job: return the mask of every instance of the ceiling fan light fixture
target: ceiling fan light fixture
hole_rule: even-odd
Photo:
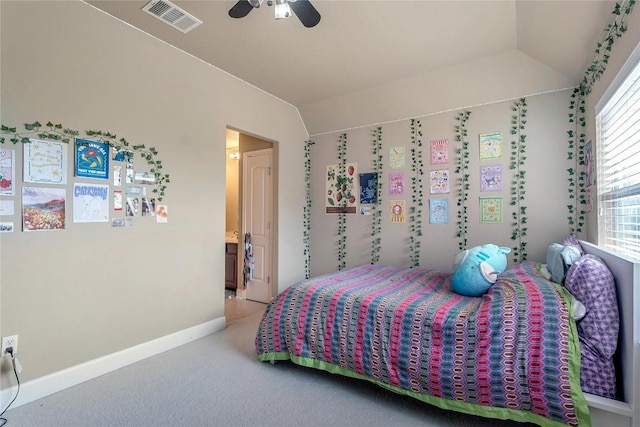
[[[278,0],[276,1],[275,10],[275,18],[276,20],[283,19],[290,17],[292,13],[291,9],[287,1],[285,0]]]

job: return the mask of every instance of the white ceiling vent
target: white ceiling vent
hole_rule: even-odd
[[[203,22],[183,10],[170,2],[166,0],[151,0],[144,6],[142,10],[159,19],[184,33],[186,33],[198,26]]]

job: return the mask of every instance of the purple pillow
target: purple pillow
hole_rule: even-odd
[[[602,357],[609,358],[613,356],[617,347],[619,327],[620,322],[614,278],[607,266],[599,257],[587,254],[574,263],[568,270],[564,285],[574,297],[583,303],[586,308],[587,312],[583,319],[577,323],[578,333],[583,343],[599,353]]]
[[[573,234],[570,234],[564,241],[563,239],[562,245],[565,246],[572,246],[576,248],[577,248],[581,255],[585,255],[585,253],[580,243],[578,238]]]

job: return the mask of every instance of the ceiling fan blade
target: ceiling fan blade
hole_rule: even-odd
[[[319,23],[321,18],[319,13],[311,3],[307,0],[296,0],[294,1],[288,1],[289,5],[304,26],[309,28],[313,27]]]
[[[249,2],[248,0],[239,0],[228,12],[229,16],[233,18],[242,18],[248,15],[250,11],[254,8]]]

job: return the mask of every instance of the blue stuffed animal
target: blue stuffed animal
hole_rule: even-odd
[[[496,282],[498,275],[505,271],[507,264],[507,258],[506,254],[510,253],[511,249],[507,247],[502,247],[492,244],[486,244],[465,250],[457,254],[454,260],[453,271],[453,275],[451,280],[452,290],[461,295],[477,297],[485,293]]]

